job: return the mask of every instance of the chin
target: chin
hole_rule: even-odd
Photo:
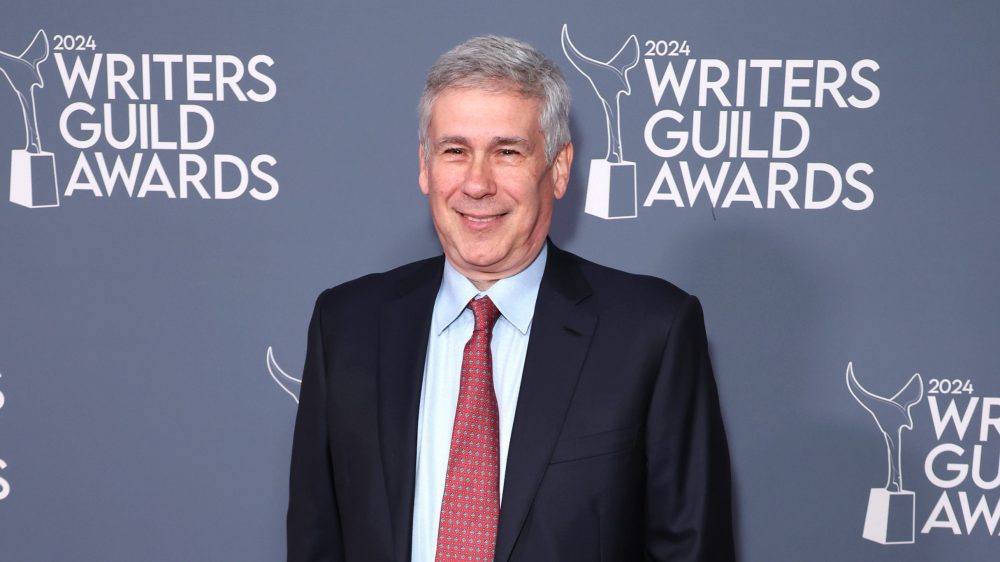
[[[470,266],[487,272],[492,266],[496,266],[501,260],[502,256],[489,253],[481,253],[474,252],[466,254],[461,254],[463,261]]]
[[[485,247],[480,247],[475,244],[465,244],[457,247],[458,251],[458,257],[469,267],[484,271],[488,271],[504,259],[505,254],[493,246]]]

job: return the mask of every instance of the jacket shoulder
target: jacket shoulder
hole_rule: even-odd
[[[439,278],[443,269],[443,256],[438,256],[409,263],[387,271],[368,274],[345,282],[325,290],[317,297],[316,309],[328,314],[336,311],[345,312],[357,310],[376,310],[379,305],[398,296],[412,286],[429,279]]]
[[[599,264],[568,252],[563,252],[566,259],[577,267],[592,289],[594,298],[600,302],[602,307],[623,307],[650,310],[673,311],[684,304],[692,295],[670,282],[661,278],[649,275],[631,273]]]
[[[576,264],[595,291],[614,290],[635,295],[640,298],[651,298],[682,301],[688,298],[690,294],[671,282],[652,275],[646,275],[638,273],[632,273],[597,263],[568,252],[563,252],[568,260]]]

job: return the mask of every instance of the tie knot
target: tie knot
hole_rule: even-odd
[[[500,313],[498,309],[488,296],[484,296],[478,299],[474,298],[469,302],[468,307],[473,311],[475,318],[475,331],[491,331],[499,317]]]

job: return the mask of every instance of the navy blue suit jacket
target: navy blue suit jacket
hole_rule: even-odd
[[[509,562],[729,561],[734,559],[728,453],[708,351],[701,307],[697,299],[661,279],[629,274],[594,264],[551,245],[539,291],[508,454],[495,560]],[[410,560],[418,410],[432,309],[444,267],[441,256],[347,282],[320,295],[312,318],[293,445],[287,530],[289,561],[401,562]]]

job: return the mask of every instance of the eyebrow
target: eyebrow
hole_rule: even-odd
[[[435,140],[435,145],[453,144],[466,145],[468,144],[468,140],[462,136],[444,136],[446,137],[441,137]]]
[[[516,137],[495,137],[491,140],[493,145],[498,145],[502,146],[507,145],[525,145],[528,147],[532,146],[526,138]]]

